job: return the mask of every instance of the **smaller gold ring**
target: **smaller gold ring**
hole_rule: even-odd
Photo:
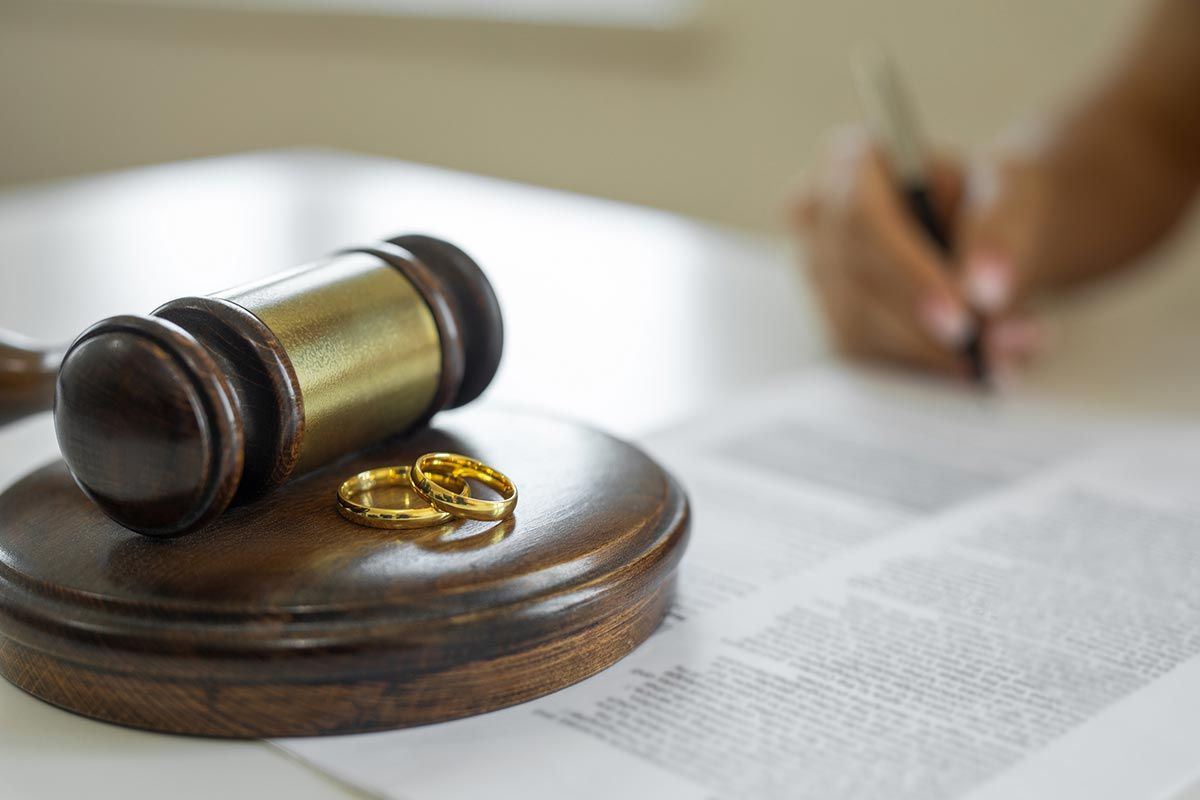
[[[517,503],[518,495],[516,487],[507,476],[482,462],[462,455],[450,453],[430,453],[417,458],[411,469],[411,479],[414,489],[435,508],[463,518],[485,521],[503,520],[511,514]],[[487,500],[470,497],[467,492],[457,492],[453,488],[431,480],[431,476],[442,478],[474,479],[501,495],[499,500]]]
[[[359,502],[355,498],[373,489],[383,487],[398,487],[413,490],[410,466],[394,466],[373,469],[362,472],[344,481],[339,487],[337,494],[339,513],[349,521],[369,527],[389,529],[411,529],[441,525],[454,519],[454,515],[428,505],[411,508],[391,508],[370,506]],[[470,488],[464,479],[451,475],[437,474],[437,480],[443,489],[469,497]]]

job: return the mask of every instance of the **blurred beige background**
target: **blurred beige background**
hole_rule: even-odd
[[[876,38],[892,48],[908,74],[935,138],[973,146],[985,141],[1009,119],[1055,98],[1103,60],[1139,5],[1133,0],[740,0],[701,0],[681,21],[656,28],[421,18],[395,14],[348,13],[332,0],[316,11],[222,8],[218,0],[0,0],[0,101],[4,110],[0,184],[22,183],[152,162],[255,149],[302,145],[344,148],[418,161],[656,206],[741,227],[777,229],[780,201],[792,177],[813,159],[829,126],[858,117],[845,59],[851,45]]]

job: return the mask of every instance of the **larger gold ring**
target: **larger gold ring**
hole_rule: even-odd
[[[413,490],[410,467],[404,466],[392,466],[364,471],[344,481],[338,489],[338,509],[340,514],[351,522],[370,527],[390,529],[407,529],[429,527],[443,524],[452,520],[454,515],[427,505],[402,508],[389,508],[372,506],[359,502],[357,498],[373,489],[383,487],[398,487]],[[447,490],[469,497],[470,489],[465,480],[452,475],[438,475],[436,480]]]
[[[518,496],[516,487],[507,476],[482,462],[462,455],[450,453],[429,453],[418,458],[411,468],[411,481],[415,490],[435,508],[463,518],[485,521],[503,520],[511,514],[517,503]],[[468,493],[460,492],[432,480],[432,476],[443,478],[475,479],[501,496],[499,500],[487,500],[470,497]]]

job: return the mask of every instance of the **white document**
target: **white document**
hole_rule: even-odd
[[[780,384],[648,444],[687,487],[695,514],[677,602],[665,626],[631,655],[597,676],[543,699],[475,718],[389,733],[275,742],[317,768],[377,795],[408,800],[475,798],[806,798],[831,799],[1165,798],[1200,774],[1200,442],[1200,428],[1131,434],[922,385],[826,368]]]

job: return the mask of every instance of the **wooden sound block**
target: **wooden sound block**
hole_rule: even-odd
[[[608,667],[651,634],[665,613],[687,536],[688,502],[676,482],[638,449],[606,435],[569,423],[518,414],[468,411],[401,441],[391,442],[285,485],[252,506],[233,509],[202,531],[177,539],[151,539],[116,525],[83,496],[61,462],[39,469],[0,495],[0,671],[9,681],[43,700],[90,717],[157,731],[229,737],[272,737],[360,732],[429,723],[495,710],[547,694]],[[463,522],[413,532],[370,529],[344,520],[335,509],[335,489],[344,478],[369,467],[407,463],[428,451],[457,451],[479,458],[512,476],[521,494],[515,516],[502,523]]]

